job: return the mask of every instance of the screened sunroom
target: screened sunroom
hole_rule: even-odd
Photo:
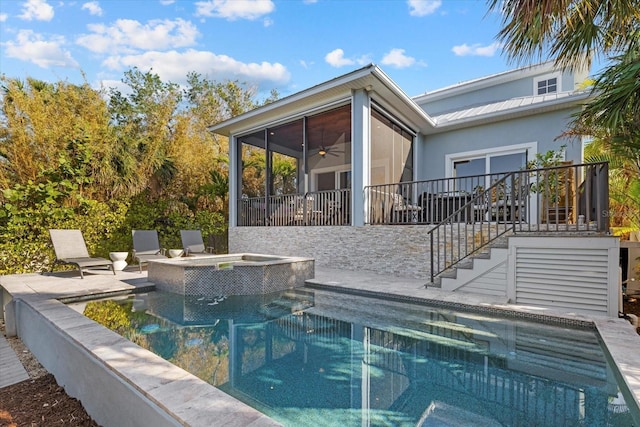
[[[375,66],[370,66],[299,94],[275,102],[213,127],[212,131],[229,135],[230,142],[230,226],[348,226],[389,220],[391,206],[396,206],[399,198],[405,206],[414,206],[418,195],[412,193],[410,184],[403,188],[402,184],[414,181],[415,151],[421,128],[430,125],[428,117]],[[408,210],[399,220],[411,220]],[[397,184],[392,188],[373,188]]]

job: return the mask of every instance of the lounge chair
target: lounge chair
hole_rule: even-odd
[[[200,230],[181,230],[180,233],[184,252],[186,256],[201,254],[214,254],[214,247],[205,246],[203,240],[202,235]]]
[[[160,246],[157,230],[132,230],[133,244],[133,260],[138,263],[140,273],[142,273],[142,264],[146,264],[149,260],[165,259],[167,258],[165,249],[160,247]]]
[[[55,251],[56,257],[54,261],[54,265],[59,264],[75,265],[78,269],[80,273],[80,277],[84,279],[83,268],[104,266],[110,267],[114,275],[116,274],[111,260],[99,257],[90,257],[81,231],[77,229],[50,229],[49,233]]]

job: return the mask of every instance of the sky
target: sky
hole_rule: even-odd
[[[121,88],[125,72],[133,67],[158,74],[163,81],[184,84],[188,73],[195,72],[217,82],[232,80],[248,84],[265,96],[274,88],[282,98],[373,63],[377,65],[411,97],[458,83],[513,69],[516,65],[508,61],[496,39],[500,26],[500,15],[488,13],[486,0],[93,0],[1,0],[0,5],[0,73],[8,77],[23,79],[29,77],[51,82],[63,80],[75,83],[86,81],[96,88],[101,86]]]

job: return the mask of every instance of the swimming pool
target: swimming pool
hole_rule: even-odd
[[[595,330],[551,325],[431,307],[320,290],[302,289],[275,294],[250,296],[184,297],[158,292],[133,295],[116,300],[77,303],[72,306],[141,345],[288,426],[374,425],[413,426],[452,425],[527,425],[554,426],[563,425],[622,426],[637,425],[636,408],[628,409],[616,382],[616,374],[607,359]]]

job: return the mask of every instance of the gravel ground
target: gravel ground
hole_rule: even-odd
[[[13,349],[29,375],[30,379],[0,389],[0,426],[13,427],[68,426],[99,427],[86,412],[79,401],[67,395],[64,389],[56,383],[54,376],[47,372],[21,341],[15,337],[7,337],[9,344]],[[0,321],[0,332],[4,335],[4,322]]]

